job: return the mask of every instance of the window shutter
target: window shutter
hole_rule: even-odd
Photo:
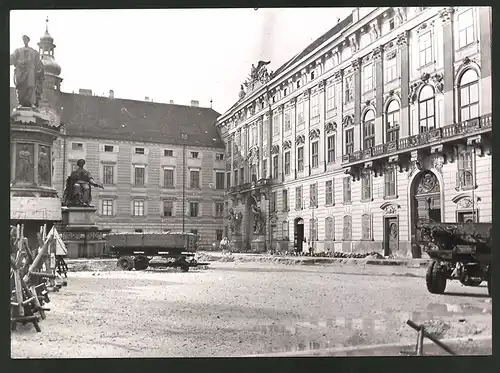
[[[99,152],[104,152],[105,145],[103,144],[99,144]]]
[[[145,147],[144,150],[144,154],[147,155],[149,154],[149,148]]]

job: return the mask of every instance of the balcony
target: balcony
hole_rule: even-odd
[[[260,179],[260,180],[253,182],[249,182],[229,188],[228,193],[229,195],[242,194],[240,193],[250,192],[261,188],[270,186],[271,184],[271,180],[269,179]]]
[[[409,152],[442,144],[451,144],[464,141],[464,138],[485,133],[491,132],[492,122],[492,115],[488,114],[481,117],[458,123],[453,124],[427,132],[402,138],[398,140],[377,145],[368,149],[360,150],[342,156],[342,167],[348,167],[355,166],[361,163],[370,162],[391,156],[408,153]]]

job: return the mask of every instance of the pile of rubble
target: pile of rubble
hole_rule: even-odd
[[[10,239],[10,259],[11,265],[10,276],[11,298],[10,296],[11,312],[10,320],[12,330],[16,330],[18,323],[25,324],[32,323],[37,332],[41,332],[39,321],[46,318],[46,311],[50,311],[44,305],[50,302],[48,293],[58,291],[63,286],[67,286],[67,267],[63,257],[67,254],[64,244],[54,227],[46,234],[46,225],[40,228],[39,241],[40,247],[34,250],[30,249],[27,239],[24,235],[24,225],[16,226],[11,226]]]
[[[359,259],[366,259],[364,258],[375,259],[386,259],[382,255],[376,252],[364,253],[354,253],[332,252],[320,252],[314,253],[302,252],[298,253],[285,251],[286,252],[270,252],[269,254],[277,256],[293,256],[308,257],[331,258]]]

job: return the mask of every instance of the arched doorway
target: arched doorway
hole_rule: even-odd
[[[304,220],[299,217],[294,220],[294,244],[295,252],[302,252],[303,250],[304,236]]]
[[[441,222],[441,188],[439,180],[435,174],[431,170],[426,170],[420,172],[414,179],[412,183],[410,199],[411,229],[412,256],[415,258],[420,258],[422,254],[420,249],[416,242],[420,240],[416,227],[418,222]]]

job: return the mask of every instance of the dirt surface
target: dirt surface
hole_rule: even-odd
[[[405,324],[407,319],[427,325],[430,331],[439,338],[491,335],[492,324],[491,315],[492,305],[484,283],[478,287],[465,287],[455,282],[450,282],[445,295],[432,295],[427,292],[421,269],[385,267],[297,266],[260,263],[229,263],[212,262],[208,269],[192,270],[186,273],[171,269],[123,272],[115,271],[74,272],[69,273],[68,286],[51,295],[50,311],[41,323],[42,333],[36,333],[30,325],[20,326],[11,336],[11,357],[18,358],[172,357],[196,357],[235,356],[292,351],[317,350],[338,347],[416,341],[416,332]]]

